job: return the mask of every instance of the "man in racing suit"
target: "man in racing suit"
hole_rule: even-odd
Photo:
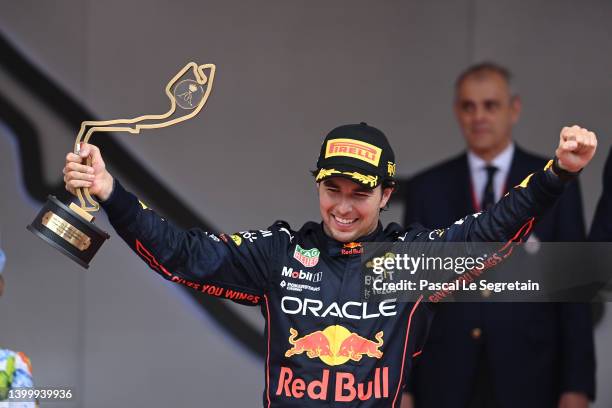
[[[217,235],[196,229],[184,231],[158,215],[125,189],[107,172],[99,150],[93,145],[83,145],[78,155],[69,153],[64,171],[67,190],[74,192],[75,188],[86,187],[99,198],[113,226],[130,247],[155,271],[166,279],[188,286],[200,292],[246,304],[260,306],[265,319],[266,353],[264,407],[340,406],[399,407],[402,388],[410,371],[413,355],[418,354],[426,336],[431,312],[426,302],[400,303],[392,299],[374,303],[364,302],[361,297],[362,278],[360,260],[363,242],[378,241],[418,242],[423,248],[437,241],[520,241],[529,232],[534,221],[553,205],[563,189],[565,181],[580,171],[593,156],[596,143],[594,134],[576,126],[563,129],[555,159],[544,169],[531,175],[488,212],[465,217],[443,231],[434,233],[416,224],[405,228],[393,223],[383,230],[379,220],[380,210],[385,207],[394,187],[395,163],[393,152],[383,133],[365,123],[341,126],[331,131],[324,140],[314,176],[318,186],[322,223],[308,222],[296,231],[283,221],[264,229]],[[91,155],[92,167],[81,164],[82,159]]]

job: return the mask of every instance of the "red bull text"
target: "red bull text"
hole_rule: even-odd
[[[350,402],[357,399],[363,401],[373,398],[377,399],[389,397],[389,378],[388,367],[380,367],[375,369],[373,380],[357,383],[353,373],[339,371],[334,373],[335,386],[331,397],[333,401],[340,402]],[[276,392],[276,396],[283,396],[300,399],[306,397],[313,400],[328,400],[329,395],[330,373],[330,369],[323,369],[320,379],[314,379],[309,381],[295,376],[291,368],[282,366],[280,370],[279,380]]]

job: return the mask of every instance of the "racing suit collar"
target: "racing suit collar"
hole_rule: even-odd
[[[326,248],[328,255],[333,256],[354,256],[362,254],[363,249],[361,244],[364,242],[373,242],[382,240],[384,234],[381,222],[379,221],[374,231],[367,235],[359,238],[353,242],[349,243],[342,243],[328,236],[325,232],[323,226],[323,222],[320,223],[316,231],[319,239],[322,245],[320,246]]]

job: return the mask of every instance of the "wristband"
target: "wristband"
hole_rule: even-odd
[[[561,168],[558,162],[558,157],[555,157],[552,161],[551,165],[547,166],[553,174],[554,174],[560,179],[564,181],[568,181],[573,179],[577,177],[581,173],[582,169],[577,172],[570,172]]]

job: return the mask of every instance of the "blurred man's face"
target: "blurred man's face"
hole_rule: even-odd
[[[371,189],[342,177],[332,177],[318,184],[320,210],[326,234],[336,240],[345,243],[354,241],[374,231],[378,223],[380,210],[385,207],[392,192],[391,187],[383,190],[381,186]]]
[[[511,134],[512,128],[519,118],[521,107],[519,97],[512,97],[508,84],[501,75],[492,72],[471,75],[464,79],[457,89],[454,110],[469,149],[485,160],[491,160],[508,146],[511,140]]]

